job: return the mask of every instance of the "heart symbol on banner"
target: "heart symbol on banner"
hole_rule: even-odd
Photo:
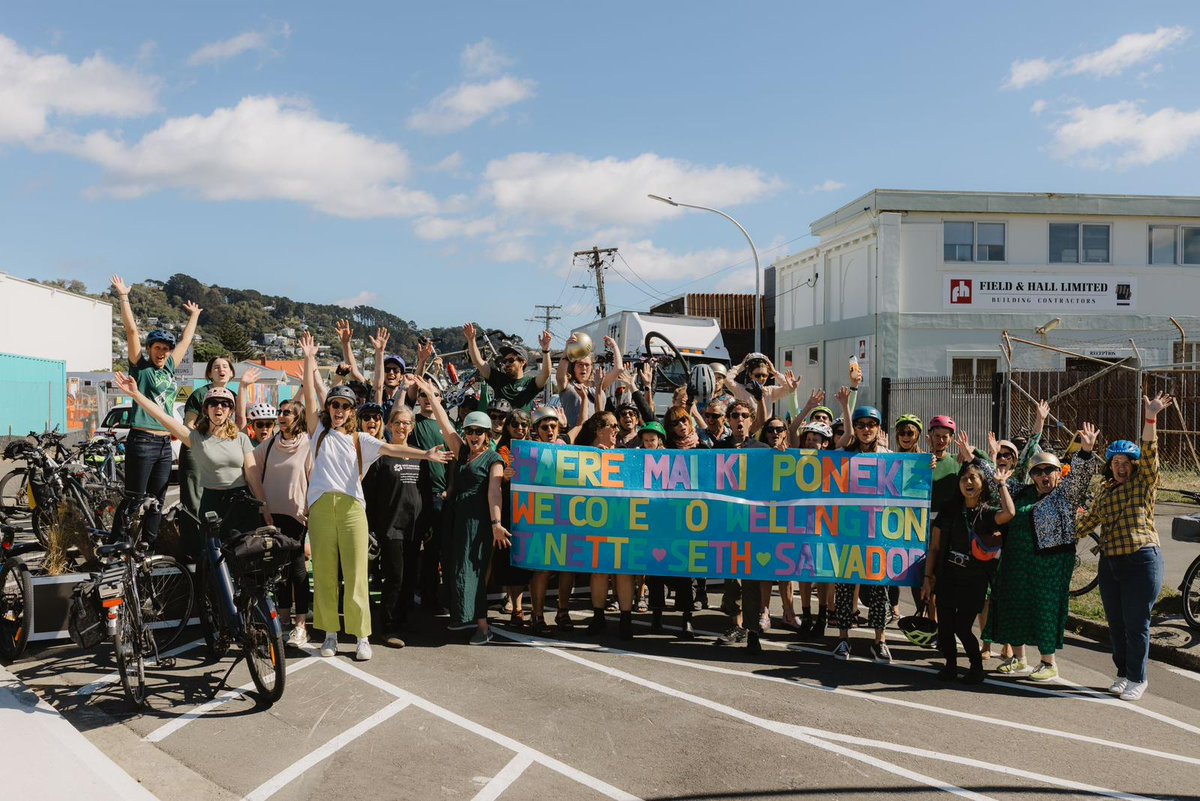
[[[756,558],[759,564],[764,567],[771,561],[771,554],[768,552],[761,552],[756,554]]]
[[[656,561],[661,562],[665,559],[667,555],[667,551],[664,549],[658,548],[660,549],[653,549],[651,553],[653,557]]]

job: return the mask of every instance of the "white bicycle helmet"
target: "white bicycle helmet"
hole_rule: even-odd
[[[260,402],[253,405],[247,412],[247,418],[249,421],[266,420],[276,420],[278,416],[277,408],[267,403]]]
[[[690,383],[693,389],[695,402],[702,404],[707,403],[712,397],[716,389],[716,377],[711,366],[707,364],[697,364],[690,370]]]
[[[810,433],[816,433],[828,440],[833,439],[833,433],[832,429],[828,424],[821,422],[812,422],[804,425],[801,429],[801,434]]]

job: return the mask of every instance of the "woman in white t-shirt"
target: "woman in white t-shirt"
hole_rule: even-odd
[[[357,637],[356,660],[363,661],[371,658],[367,555],[369,532],[361,478],[367,469],[380,455],[447,462],[450,454],[436,447],[425,452],[402,444],[390,444],[358,431],[355,410],[357,400],[353,390],[343,385],[330,389],[319,412],[315,375],[317,346],[308,332],[299,341],[305,357],[304,407],[307,427],[311,434],[313,464],[307,494],[309,537],[312,551],[314,582],[314,625],[327,633],[319,653],[323,656],[335,656],[337,648],[338,618],[338,568],[340,563],[345,589],[343,601],[345,631]]]

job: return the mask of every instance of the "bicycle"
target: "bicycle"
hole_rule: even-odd
[[[27,646],[33,615],[34,596],[31,575],[28,567],[21,555],[39,547],[33,543],[15,544],[16,527],[7,525],[8,516],[0,514],[0,664],[9,664],[21,656]]]
[[[204,545],[197,568],[199,616],[210,661],[222,660],[234,643],[240,644],[240,652],[216,689],[224,685],[239,661],[245,660],[261,703],[269,706],[282,697],[285,688],[286,664],[283,633],[271,592],[289,563],[291,552],[299,548],[301,544],[283,535],[274,526],[264,526],[248,532],[233,532],[226,538],[222,538],[222,520],[216,512],[208,511],[203,522],[188,510],[180,509],[201,527]],[[262,504],[247,495],[243,502]]]
[[[1200,631],[1200,554],[1190,564],[1184,573],[1184,577],[1178,588],[1182,597],[1182,613],[1187,625],[1195,631]],[[1200,543],[1200,536],[1194,530],[1182,529],[1172,526],[1172,539],[1194,543]],[[1186,490],[1177,490],[1178,493],[1186,497],[1193,502],[1200,503],[1200,493]]]
[[[1093,531],[1089,536],[1076,542],[1074,569],[1072,573],[1069,593],[1070,597],[1078,597],[1089,593],[1098,585],[1099,577],[1098,571],[1101,548],[1100,537]]]
[[[140,537],[140,526],[136,526],[137,535],[97,546],[96,554],[106,565],[97,577],[100,604],[104,612],[107,634],[112,640],[118,671],[124,691],[135,706],[143,706],[146,700],[145,669],[148,659],[158,667],[173,668],[174,659],[159,657],[160,652],[174,642],[189,622],[194,592],[191,575],[172,557],[149,554],[150,544]],[[131,520],[121,519],[113,531],[92,530],[92,537],[99,542],[110,541],[136,529]],[[158,500],[151,496],[140,501],[135,512],[140,516],[158,506]]]

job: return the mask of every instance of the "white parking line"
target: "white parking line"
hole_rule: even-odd
[[[528,753],[522,752],[515,755],[495,777],[491,780],[474,796],[473,801],[494,801],[533,763],[533,759]]]
[[[348,744],[409,706],[408,700],[396,700],[374,714],[320,746],[265,782],[245,796],[244,801],[265,801],[310,768],[329,757]]]
[[[968,798],[987,798],[980,794],[838,745],[844,742],[887,750],[1023,778],[1051,785],[1129,801],[1152,801],[1145,797],[987,762],[908,746],[863,738],[762,718],[705,698],[671,688],[630,673],[593,662],[577,655],[552,648],[540,647],[546,652],[597,671],[697,705],[771,731],[844,755],[894,774],[905,777],[942,791]]]
[[[526,754],[535,762],[544,766],[615,801],[643,801],[637,797],[494,730],[470,720],[358,668],[340,659],[320,659],[324,663],[361,679],[365,682],[463,729],[470,731],[518,754]]]
[[[119,673],[114,672],[92,682],[76,690],[75,695],[83,697],[88,697],[103,688],[120,680]],[[204,643],[204,639],[198,639],[160,654],[160,659],[172,657],[196,647]]]
[[[798,680],[710,665],[694,660],[669,657],[602,646],[596,643],[564,643],[517,633],[495,627],[494,631],[500,636],[515,642],[529,645],[589,651],[664,663],[695,670],[731,676],[748,680],[780,683],[793,688],[854,698],[870,702],[897,706],[1027,732],[1036,733],[1193,765],[1200,766],[1200,757],[1192,757],[1050,728],[941,707],[847,688],[805,683]]]
[[[1164,666],[1169,672],[1188,678],[1195,681],[1200,681],[1200,674],[1192,671],[1170,666]]]
[[[226,692],[221,695],[182,714],[146,735],[143,740],[147,742],[155,743],[159,742],[205,714],[235,699],[242,697],[255,686],[252,681],[242,686]],[[293,661],[287,665],[286,674],[290,675],[312,664],[312,660],[307,658],[297,661]]]

